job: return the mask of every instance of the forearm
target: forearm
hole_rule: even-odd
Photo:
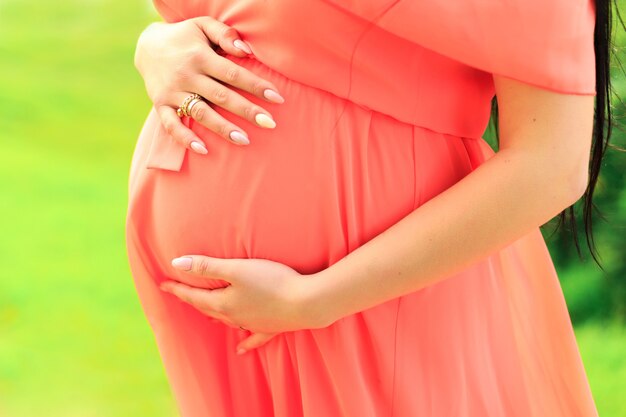
[[[323,316],[324,323],[329,324],[342,317],[423,288],[452,275],[496,250],[505,246],[549,220],[577,200],[579,188],[571,177],[554,173],[563,171],[529,151],[502,150],[454,185],[425,203],[388,229],[328,268],[308,278],[305,297],[314,310]]]

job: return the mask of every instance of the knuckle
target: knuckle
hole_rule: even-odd
[[[251,90],[253,94],[262,96],[263,91],[266,87],[264,83],[262,81],[258,80],[254,80],[251,87]]]
[[[165,106],[168,101],[168,94],[170,90],[165,89],[165,90],[157,92],[153,95],[153,101],[156,106]]]
[[[227,124],[222,123],[218,128],[217,133],[224,137],[228,137],[231,129],[229,125]]]
[[[258,111],[256,107],[252,106],[246,106],[244,110],[244,114],[245,118],[250,119],[248,120],[253,120],[255,116]]]
[[[188,30],[189,29],[195,29],[195,20],[197,20],[197,18],[193,18],[191,19],[183,20],[179,22],[175,23],[178,25]]]
[[[170,84],[170,88],[182,84],[186,83],[191,77],[191,76],[188,70],[185,66],[179,65],[173,70],[173,74],[172,81]]]
[[[255,118],[256,115],[260,113],[268,113],[263,109],[261,108],[256,106],[252,106],[249,110],[248,118],[256,123]]]
[[[207,259],[201,258],[200,258],[197,263],[196,268],[197,268],[197,272],[203,275],[209,275],[211,271],[211,268],[210,263]]]
[[[240,78],[241,72],[238,68],[234,66],[230,66],[227,70],[225,76],[226,79],[228,83],[234,83]]]
[[[195,138],[193,134],[189,134],[189,135],[184,136],[181,140],[184,145],[187,146],[191,144],[191,143]]]
[[[193,47],[189,52],[188,59],[189,63],[195,65],[199,65],[203,63],[205,59],[205,52],[201,49],[203,48]]]
[[[226,103],[228,101],[228,97],[229,95],[228,90],[222,87],[219,87],[214,90],[212,97],[213,99],[216,103],[222,104]]]
[[[236,36],[237,34],[236,29],[235,31],[234,27],[224,25],[222,29],[221,28],[220,38],[226,38]]]
[[[175,131],[176,127],[175,126],[175,122],[174,122],[170,120],[167,120],[163,121],[163,127],[165,131],[168,135],[173,135]]]
[[[204,45],[199,43],[195,43],[188,46],[185,53],[188,59],[191,60],[195,59],[202,56],[205,51],[204,49]]]
[[[201,122],[203,121],[206,115],[206,108],[200,104],[196,104],[192,109],[192,116],[196,121]]]

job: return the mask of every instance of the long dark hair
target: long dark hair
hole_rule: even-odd
[[[589,170],[589,181],[585,192],[582,197],[583,201],[583,218],[587,244],[594,260],[602,270],[604,270],[598,258],[592,228],[592,210],[596,210],[601,218],[605,219],[594,204],[592,200],[604,155],[608,147],[622,150],[609,143],[615,122],[612,113],[611,95],[614,91],[611,83],[610,72],[611,59],[615,50],[612,23],[612,5],[614,6],[621,25],[625,27],[615,0],[596,0],[596,16],[594,36],[594,42],[596,65],[596,95],[592,146]],[[556,232],[562,224],[567,224],[572,233],[578,256],[582,259],[578,236],[577,223],[573,205],[564,210],[558,215],[559,221],[554,231]],[[497,98],[492,99],[492,109],[491,120],[496,141],[499,145],[497,120],[498,116]]]

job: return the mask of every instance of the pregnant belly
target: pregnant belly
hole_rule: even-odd
[[[217,257],[265,258],[284,263],[304,274],[314,273],[327,267],[389,227],[416,208],[426,191],[424,178],[431,178],[437,193],[470,171],[461,138],[453,138],[400,122],[390,116],[374,112],[322,90],[293,81],[255,59],[230,57],[234,61],[274,83],[286,100],[284,104],[269,104],[245,92],[239,93],[269,110],[278,125],[273,129],[260,128],[218,107],[214,107],[221,115],[247,130],[251,143],[247,146],[238,146],[228,142],[199,124],[192,122],[191,127],[206,143],[209,153],[203,156],[188,151],[180,172],[146,168],[150,137],[145,131],[140,135],[131,170],[130,208],[128,219],[158,262],[165,266],[171,258],[185,254],[201,254]],[[426,162],[428,149],[446,156],[440,165]],[[455,163],[455,151],[462,164]],[[439,145],[427,144],[439,140]],[[464,173],[458,170],[464,164]]]

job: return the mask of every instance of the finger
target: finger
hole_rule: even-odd
[[[181,119],[173,108],[167,105],[162,105],[157,107],[157,112],[160,116],[162,125],[166,133],[167,133],[177,142],[189,149],[200,154],[207,154],[208,151],[204,143],[193,131],[183,124]]]
[[[226,317],[222,315],[218,314],[214,312],[209,312],[210,319],[212,322],[219,323],[223,324],[232,328],[235,328],[240,329],[238,325],[236,325]]]
[[[223,117],[213,109],[204,101],[199,101],[191,107],[191,117],[196,121],[220,136],[238,145],[246,145],[250,143],[248,136],[243,130]]]
[[[173,259],[171,263],[174,268],[213,279],[223,279],[230,283],[237,282],[241,274],[245,273],[245,263],[248,259],[232,258],[217,258],[200,255],[185,255],[185,256]]]
[[[205,314],[215,318],[220,318],[219,308],[217,306],[217,298],[219,295],[208,290],[191,286],[175,281],[166,281],[160,284],[160,289],[166,292],[173,294],[181,300],[193,306]]]
[[[271,82],[260,77],[248,69],[237,64],[226,57],[219,55],[207,55],[199,59],[202,71],[211,77],[248,92],[256,96],[272,103],[282,103],[286,100],[278,93],[277,87]]]
[[[237,345],[237,354],[242,354],[248,351],[259,347],[263,345],[273,338],[273,337],[279,333],[254,333],[249,337],[245,339]]]
[[[205,34],[209,40],[221,48],[228,53],[231,53],[237,56],[245,56],[252,53],[250,46],[241,39],[238,33],[233,27],[229,26],[222,22],[213,18],[206,16],[195,18],[196,23]]]
[[[271,114],[263,108],[251,102],[232,89],[210,77],[202,76],[193,79],[193,88],[209,102],[221,107],[228,111],[237,115],[260,127],[269,128],[274,128],[276,125]]]
[[[241,330],[239,326],[234,323],[224,316],[222,315],[219,316],[219,319],[217,318],[218,316],[216,313],[211,312],[213,315],[210,316],[214,318],[212,318],[211,321],[218,322],[232,328]]]

